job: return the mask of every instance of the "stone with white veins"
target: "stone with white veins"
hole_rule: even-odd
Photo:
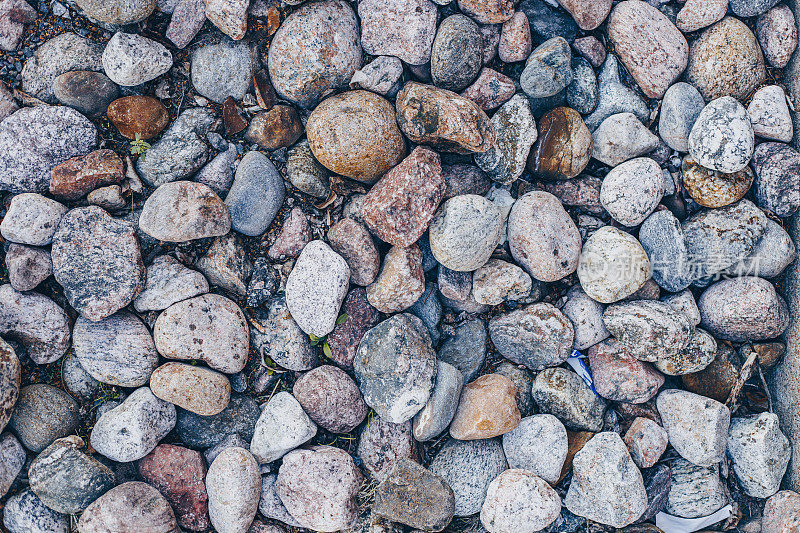
[[[245,533],[252,523],[258,511],[258,506],[261,490],[261,474],[258,463],[248,451],[239,447],[231,447],[224,450],[216,457],[209,467],[205,480],[208,497],[209,518],[216,531],[220,533]]]
[[[549,483],[554,484],[558,481],[568,452],[568,443],[566,429],[559,419],[550,414],[536,414],[522,419],[519,426],[502,436],[503,449],[510,468],[526,470],[540,477]]]
[[[656,400],[656,406],[669,437],[670,444],[683,458],[699,466],[710,466],[720,462],[724,457],[730,421],[730,410],[723,404],[714,400],[691,392],[675,389],[661,391]]]
[[[70,533],[70,519],[68,515],[57,512],[46,506],[29,488],[9,498],[6,502],[3,511],[3,524],[10,533]]]
[[[313,438],[317,431],[317,426],[307,415],[298,401],[289,392],[281,391],[271,398],[263,408],[255,427],[254,433],[250,445],[250,451],[259,463],[268,463],[279,459],[289,452]]]
[[[714,513],[728,503],[725,488],[719,474],[719,466],[715,464],[708,466],[697,466],[682,458],[677,458],[670,462],[671,474],[671,486],[664,512],[678,517],[691,519],[704,517]]]
[[[653,159],[646,157],[641,157],[626,161],[613,168],[603,180],[600,192],[600,201],[603,206],[616,221],[625,226],[636,226],[640,224],[655,210],[664,194],[664,184],[663,173],[659,165]]]
[[[538,137],[535,120],[531,111],[528,98],[521,94],[517,94],[499,108],[491,118],[491,122],[497,135],[494,145],[488,151],[474,155],[476,164],[483,170],[495,181],[502,183],[512,183],[523,173],[530,150]]]
[[[659,145],[659,139],[643,125],[633,113],[625,112],[614,114],[602,121],[592,134],[593,144],[592,157],[597,160],[610,166],[614,167],[630,159],[644,155],[654,150]]]
[[[201,273],[188,268],[171,256],[162,255],[155,258],[147,269],[146,283],[144,289],[136,298],[133,303],[135,309],[139,312],[162,310],[177,302],[208,292],[209,288],[208,282]]]
[[[602,303],[612,303],[623,299],[635,293],[651,276],[651,265],[648,257],[639,241],[631,235],[611,226],[604,226],[592,234],[584,243],[577,269],[577,274],[582,288],[588,296]]]
[[[732,418],[727,443],[727,449],[733,463],[733,469],[744,491],[750,496],[756,498],[768,498],[778,491],[790,459],[791,449],[789,441],[779,428],[778,416],[773,413],[762,413],[754,418]]]
[[[746,109],[733,97],[724,96],[708,103],[698,116],[689,135],[689,153],[695,161],[707,168],[727,173],[739,172],[749,163],[754,151],[754,131]]]
[[[766,139],[789,142],[793,139],[793,125],[785,94],[782,88],[777,85],[770,85],[758,89],[754,94],[747,108],[747,112],[755,134]]]
[[[137,34],[118,32],[108,41],[102,55],[103,69],[108,77],[117,84],[123,86],[136,86],[152,80],[169,71],[173,64],[172,54],[162,44]]]

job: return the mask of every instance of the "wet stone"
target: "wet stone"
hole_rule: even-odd
[[[546,179],[568,179],[575,178],[586,167],[592,154],[593,146],[591,134],[577,111],[567,107],[559,107],[544,114],[539,121],[539,127],[542,133],[534,150],[528,160],[528,169]]]

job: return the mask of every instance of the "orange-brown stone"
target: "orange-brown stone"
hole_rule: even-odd
[[[66,200],[75,200],[80,198],[99,187],[120,183],[124,178],[124,168],[123,161],[114,151],[107,149],[100,149],[83,156],[73,157],[56,166],[51,172],[51,176],[49,188],[50,193]]]
[[[478,378],[464,387],[456,413],[450,427],[451,437],[461,440],[473,440],[490,438],[502,435],[512,430],[518,426],[521,420],[521,414],[517,406],[516,400],[517,386],[508,378],[500,374],[488,374]]]
[[[169,115],[163,104],[157,99],[147,96],[134,95],[117,99],[110,104],[107,111],[108,118],[124,137],[135,140],[137,134],[144,140],[150,139],[158,135],[169,124]]]

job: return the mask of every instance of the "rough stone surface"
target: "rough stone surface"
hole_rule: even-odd
[[[513,430],[503,435],[502,444],[509,468],[516,469],[522,469],[532,473],[551,484],[557,483],[567,456],[568,449],[567,432],[563,425],[555,416],[548,414],[540,414],[523,418],[519,426]]]
[[[44,295],[33,292],[24,293],[14,290],[10,284],[0,285],[0,333],[22,344],[25,348],[27,355],[37,364],[45,364],[53,362],[65,354],[69,346],[70,333],[69,328],[69,320],[65,312],[53,301]],[[6,347],[5,363],[10,371],[9,376],[14,376],[13,367],[18,365],[13,349],[5,345],[0,345]],[[19,383],[19,377],[15,380]]]
[[[231,447],[222,451],[210,465],[206,478],[206,487],[208,498],[209,515],[212,526],[220,533],[236,533],[246,531],[257,514],[261,487],[261,476],[257,462],[247,450],[239,447]]]
[[[500,374],[487,374],[464,386],[456,412],[450,426],[450,435],[457,439],[466,440],[487,439],[504,434],[518,426],[522,417],[516,403],[516,387],[510,379]]]
[[[783,490],[768,499],[765,505],[762,522],[762,529],[763,533],[780,533],[785,527],[796,528],[800,523],[800,498],[797,493],[789,490]]]
[[[452,91],[461,91],[470,85],[476,78],[483,65],[483,49],[482,38],[478,25],[470,18],[461,14],[455,14],[448,17],[440,23],[431,50],[431,57],[430,70],[433,84],[438,87]]]
[[[71,396],[60,389],[46,384],[34,384],[21,388],[13,414],[9,420],[8,427],[13,430],[24,446],[35,453],[39,453],[56,440],[71,434],[77,430],[79,423],[79,405]]]
[[[595,130],[592,135],[593,139],[593,146],[592,157],[612,167],[616,166],[632,158],[646,154],[654,150],[659,144],[658,137],[648,130],[637,118],[633,113],[625,112],[612,115],[605,119]]]
[[[798,178],[797,171],[800,166],[800,153],[787,144],[772,142],[766,142],[758,145],[753,157],[752,164],[755,171],[755,187],[756,199],[759,206],[773,212],[779,216],[786,217],[796,212],[800,206],[800,197],[797,193]]]
[[[725,15],[727,11],[727,1],[723,0],[714,0],[710,1],[700,0],[688,0],[678,14],[676,21],[676,25],[682,32],[693,32],[706,27],[722,19]]]
[[[508,313],[495,316],[489,321],[489,332],[496,349],[506,358],[516,363],[524,365],[535,372],[551,366],[556,366],[566,361],[572,351],[574,340],[574,327],[568,318],[551,304],[537,303]]]
[[[664,193],[664,180],[663,173],[659,165],[653,159],[645,157],[637,158],[616,165],[606,176],[603,180],[600,192],[600,201],[603,206],[616,221],[625,226],[636,226],[640,224],[655,210]]]
[[[588,349],[588,356],[595,388],[598,394],[608,400],[635,403],[644,403],[653,397],[664,382],[664,377],[648,363],[640,361],[629,352],[624,345],[611,338],[600,343]]]
[[[170,504],[158,490],[146,483],[135,481],[120,484],[102,495],[83,511],[78,522],[78,527],[81,532],[96,533],[111,531],[122,533],[132,533],[136,531],[146,531],[156,533],[170,533],[176,531],[178,525]]]
[[[566,293],[566,301],[561,309],[562,313],[569,318],[573,325],[574,331],[574,349],[581,350],[592,346],[609,337],[610,333],[603,322],[602,317],[604,309],[603,305],[589,297],[578,285]]]
[[[69,517],[65,514],[57,512],[47,507],[29,488],[7,499],[4,508],[3,525],[12,533],[35,532],[60,533],[70,533]]]
[[[611,226],[604,226],[591,235],[585,242],[578,262],[577,273],[582,289],[592,298],[602,303],[613,303],[631,295],[644,285],[651,275],[652,269],[650,261],[641,244],[635,237]]]
[[[610,306],[605,310],[603,317],[604,324],[614,337],[618,339],[632,356],[643,361],[653,362],[661,358],[674,355],[687,346],[694,333],[694,329],[686,315],[663,302],[648,300],[638,300],[618,303]]]
[[[402,458],[419,461],[419,450],[412,433],[412,425],[410,421],[398,424],[386,421],[378,417],[372,417],[364,427],[360,434],[356,454],[372,477],[380,482],[385,480],[394,462]]]
[[[107,76],[118,85],[125,86],[136,86],[154,79],[167,72],[173,66],[173,59],[171,54],[162,44],[137,34],[117,32],[107,43],[102,55],[103,68]]]
[[[785,93],[781,87],[776,85],[768,85],[759,89],[754,93],[747,110],[755,134],[763,138],[785,142],[791,142],[793,135],[793,127]]]
[[[549,39],[535,48],[527,60],[520,78],[521,89],[531,98],[543,98],[552,97],[564,89],[572,82],[573,76],[571,68],[571,52],[568,42],[561,36]]]
[[[673,389],[663,391],[657,398],[656,405],[669,437],[669,442],[682,457],[699,466],[709,466],[720,462],[724,456],[730,420],[730,411],[726,406],[714,400],[690,392]]]
[[[431,51],[436,33],[436,6],[428,0],[394,0],[389,2],[367,1],[359,3],[358,12],[361,22],[361,41],[364,51],[372,55],[384,55],[395,56],[411,65],[421,65],[431,60]]]
[[[547,368],[537,375],[532,388],[532,396],[538,407],[540,412],[553,415],[563,422],[567,429],[574,431],[601,431],[603,424],[603,418],[606,408],[606,402],[588,388],[581,378],[573,372],[561,367]]]
[[[754,132],[746,110],[734,97],[726,96],[714,100],[708,104],[698,116],[689,135],[689,152],[695,161],[707,168],[727,173],[739,172],[746,166],[753,154],[754,146]]]
[[[366,286],[372,283],[378,274],[380,263],[380,256],[371,235],[363,225],[349,218],[344,218],[329,229],[327,235],[331,248],[344,258],[350,268],[350,282],[356,285]]]
[[[6,252],[5,262],[8,270],[8,278],[11,285],[16,291],[29,291],[34,289],[52,274],[52,262],[47,250],[14,243],[10,243]]]
[[[546,481],[526,470],[510,469],[500,474],[488,487],[486,499],[480,513],[480,520],[489,533],[533,532],[542,530],[554,522],[561,514],[561,501],[559,495]]]
[[[204,368],[181,363],[170,362],[163,365],[153,371],[150,381],[151,390],[156,397],[194,413],[204,416],[218,415],[229,403],[231,391],[231,384],[226,376],[218,372]]]
[[[139,95],[133,95],[119,98],[110,103],[107,110],[107,116],[111,122],[123,136],[129,139],[135,139],[138,133],[140,139],[147,140],[156,136],[169,125],[169,114],[163,104],[157,99],[152,97]]]
[[[776,68],[784,68],[788,63],[794,50],[796,49],[798,41],[797,29],[794,16],[790,8],[785,5],[778,5],[768,11],[757,19],[756,28],[756,34],[762,50],[769,64]]]
[[[178,411],[178,420],[176,426],[176,433],[185,444],[194,448],[206,449],[219,444],[229,435],[236,435],[248,443],[253,435],[255,425],[261,413],[258,403],[250,396],[233,394],[227,407],[217,415],[205,417],[180,409]]]
[[[658,461],[666,450],[668,443],[668,436],[666,431],[659,425],[651,419],[643,417],[637,417],[633,422],[624,437],[624,441],[630,452],[633,461],[641,468],[650,468]]]
[[[4,239],[16,243],[34,246],[45,246],[51,244],[53,236],[63,215],[68,211],[67,207],[60,203],[36,193],[21,193],[12,197],[5,216],[0,224],[0,232]]]
[[[443,203],[432,219],[429,230],[430,244],[434,256],[439,263],[452,270],[459,271],[473,271],[485,264],[501,240],[503,225],[501,213],[496,205],[485,197],[469,194],[452,197]]]
[[[222,103],[229,96],[237,100],[241,100],[251,84],[253,65],[252,53],[247,43],[224,40],[222,42],[201,47],[196,49],[191,55],[191,81],[197,92],[217,103]]]
[[[519,94],[514,96],[497,110],[491,119],[496,135],[495,144],[485,152],[475,155],[475,163],[495,181],[506,184],[511,183],[521,176],[524,171],[529,152],[538,137],[535,121],[528,100],[525,96]]]
[[[208,282],[202,274],[186,267],[171,256],[162,255],[155,258],[147,269],[146,281],[144,289],[136,298],[133,303],[136,310],[140,312],[165,309],[171,305],[180,301],[208,292],[209,288]]]
[[[333,433],[348,433],[360,424],[367,415],[367,407],[356,384],[349,375],[337,367],[329,365],[323,365],[303,374],[294,384],[292,393],[312,420]]]
[[[671,462],[671,486],[665,512],[683,518],[698,518],[707,516],[714,513],[728,503],[717,465],[707,466],[698,466],[680,458]]]
[[[104,46],[70,32],[65,32],[44,42],[25,63],[23,68],[21,89],[27,93],[53,105],[57,102],[53,91],[53,82],[60,75],[66,72],[76,70],[86,70],[98,72],[102,72],[103,68],[101,58]]]
[[[525,298],[530,294],[532,285],[531,277],[521,268],[511,263],[496,259],[490,259],[486,264],[474,272],[472,297],[478,303],[490,305],[497,305],[507,300],[517,300]]]
[[[732,458],[734,472],[746,493],[754,498],[768,498],[778,491],[790,459],[791,447],[787,438],[780,430],[778,416],[772,413],[762,413],[755,418],[732,418],[727,445],[728,455]]]
[[[77,4],[87,17],[111,25],[124,25],[143,21],[153,12],[156,6],[156,0],[130,0],[106,2],[99,0],[77,0]]]
[[[369,304],[365,289],[359,287],[352,290],[345,299],[342,308],[343,313],[347,314],[347,320],[337,325],[327,337],[328,344],[331,349],[331,359],[343,368],[352,368],[357,349],[362,338],[367,331],[379,323],[379,312]]]
[[[443,341],[438,353],[439,359],[453,365],[463,373],[465,383],[472,381],[478,374],[485,361],[487,352],[487,328],[485,322],[478,317],[465,321],[453,329],[447,338]]]
[[[287,453],[308,441],[316,435],[317,427],[303,409],[298,400],[287,391],[281,391],[271,398],[262,411],[256,424],[249,450],[260,464],[271,462],[281,458]]]
[[[479,107],[485,111],[497,108],[504,103],[514,95],[515,89],[513,80],[503,74],[491,69],[483,67],[477,78],[471,85],[461,92],[461,96],[468,98],[478,104]]]

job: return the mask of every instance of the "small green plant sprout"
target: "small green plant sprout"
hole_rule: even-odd
[[[329,345],[327,340],[327,336],[319,337],[313,334],[309,334],[309,338],[312,346],[316,346],[322,343],[322,349],[324,356],[328,358],[332,358],[332,351]],[[348,315],[346,313],[342,313],[337,319],[335,323],[338,325],[342,324],[348,319]]]
[[[131,142],[131,155],[140,155],[144,159],[146,151],[152,146],[142,139],[140,134],[136,132],[135,136],[135,140]]]

